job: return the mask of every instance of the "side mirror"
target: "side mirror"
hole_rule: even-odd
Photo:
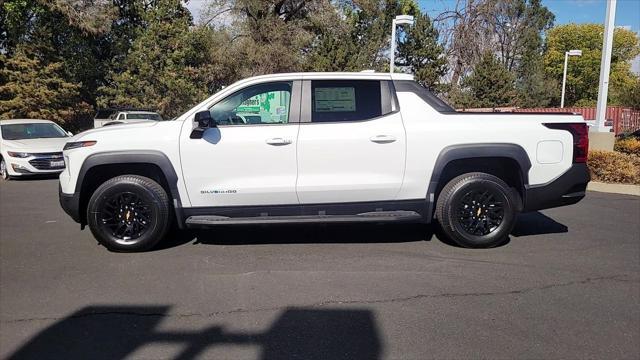
[[[205,110],[206,111],[201,111],[196,113],[194,117],[194,122],[196,123],[196,127],[192,131],[190,135],[190,139],[201,139],[204,133],[207,129],[211,127],[215,127],[215,123],[209,111]]]
[[[69,131],[67,131],[67,135],[70,137],[74,136],[73,135],[73,133]]]

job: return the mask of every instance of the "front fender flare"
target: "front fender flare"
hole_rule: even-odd
[[[179,227],[182,228],[184,224],[181,214],[182,204],[177,186],[178,178],[176,171],[168,157],[160,151],[146,150],[132,151],[127,150],[123,151],[114,151],[102,152],[89,155],[84,161],[78,175],[78,179],[84,179],[88,171],[95,166],[114,164],[152,164],[158,166],[164,175],[167,182],[175,211]],[[75,193],[80,194],[84,182],[79,180],[76,184]]]

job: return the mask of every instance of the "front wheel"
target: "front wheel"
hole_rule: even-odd
[[[498,177],[484,173],[476,172],[461,175],[453,179],[443,188],[438,197],[435,216],[446,236],[461,246],[471,248],[488,248],[498,246],[506,241],[515,224],[517,212],[516,199],[517,194],[503,181]]]
[[[0,178],[3,180],[9,180],[10,177],[8,173],[7,164],[4,159],[5,158],[0,157]]]
[[[166,234],[171,224],[169,199],[165,190],[156,182],[146,177],[130,175],[124,175],[110,179],[97,188],[90,199],[87,208],[87,221],[92,233],[101,244],[110,250],[124,252],[144,251],[153,248]]]

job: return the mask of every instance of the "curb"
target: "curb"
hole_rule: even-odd
[[[588,183],[587,190],[592,191],[611,193],[639,196],[640,196],[640,185],[626,184],[615,184],[596,182],[592,181]]]

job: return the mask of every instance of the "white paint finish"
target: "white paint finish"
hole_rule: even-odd
[[[562,142],[557,140],[546,140],[544,141],[540,141],[537,146],[536,159],[539,164],[556,164],[561,162],[563,158],[564,148]]]
[[[301,203],[322,203],[390,200],[395,199],[402,183],[405,157],[405,134],[400,113],[395,113],[377,119],[366,121],[335,123],[318,123],[301,125],[298,140],[298,171],[297,192]]]
[[[184,207],[201,206],[262,205],[367,201],[424,198],[437,157],[447,146],[463,144],[504,143],[520,145],[530,158],[532,166],[528,174],[530,185],[539,185],[553,180],[570,168],[572,161],[572,137],[567,131],[547,129],[542,123],[583,121],[580,116],[523,114],[440,114],[412,93],[398,93],[401,113],[367,121],[338,123],[238,126],[225,126],[208,130],[205,139],[190,139],[189,135],[194,127],[193,116],[198,111],[206,109],[217,101],[242,88],[263,82],[308,79],[369,79],[373,80],[410,79],[409,75],[370,73],[306,73],[302,74],[277,74],[246,79],[230,86],[197,105],[174,121],[133,124],[91,130],[75,136],[71,141],[97,140],[96,146],[65,151],[68,167],[60,176],[63,193],[73,194],[81,165],[88,155],[106,151],[153,150],[165,153],[178,175],[178,190]],[[552,163],[538,163],[538,146],[539,142],[562,143],[560,162]],[[236,190],[231,194],[200,193],[204,191]],[[283,144],[268,144],[269,139],[283,138]]]
[[[543,184],[552,180],[569,169],[572,164],[572,146],[564,146],[562,162],[554,164],[539,164],[535,161],[538,142],[542,140],[557,140],[569,145],[573,141],[570,132],[559,130],[550,130],[540,123],[567,122],[583,121],[580,116],[557,115],[508,114],[440,114],[413,93],[397,93],[407,136],[407,156],[404,180],[398,199],[416,199],[425,197],[434,166],[441,151],[448,146],[462,144],[503,143],[519,145],[525,150],[531,160],[532,166],[528,174],[530,184]]]
[[[68,141],[83,141],[96,140],[96,144],[90,147],[80,148],[64,151],[67,169],[61,173],[60,178],[63,193],[68,194],[74,193],[77,180],[82,164],[88,156],[102,152],[125,151],[157,151],[164,154],[170,161],[178,177],[177,187],[182,201],[183,206],[190,206],[181,171],[181,162],[179,150],[180,142],[180,133],[184,122],[174,121],[164,121],[160,122],[148,122],[110,126],[89,130],[76,135]]]
[[[224,126],[208,129],[202,139],[189,139],[191,125],[186,123],[181,139],[182,170],[192,206],[230,206],[255,205],[298,204],[295,189],[297,172],[296,163],[296,141],[299,124],[277,125],[248,125]],[[272,139],[283,139],[278,143]]]

